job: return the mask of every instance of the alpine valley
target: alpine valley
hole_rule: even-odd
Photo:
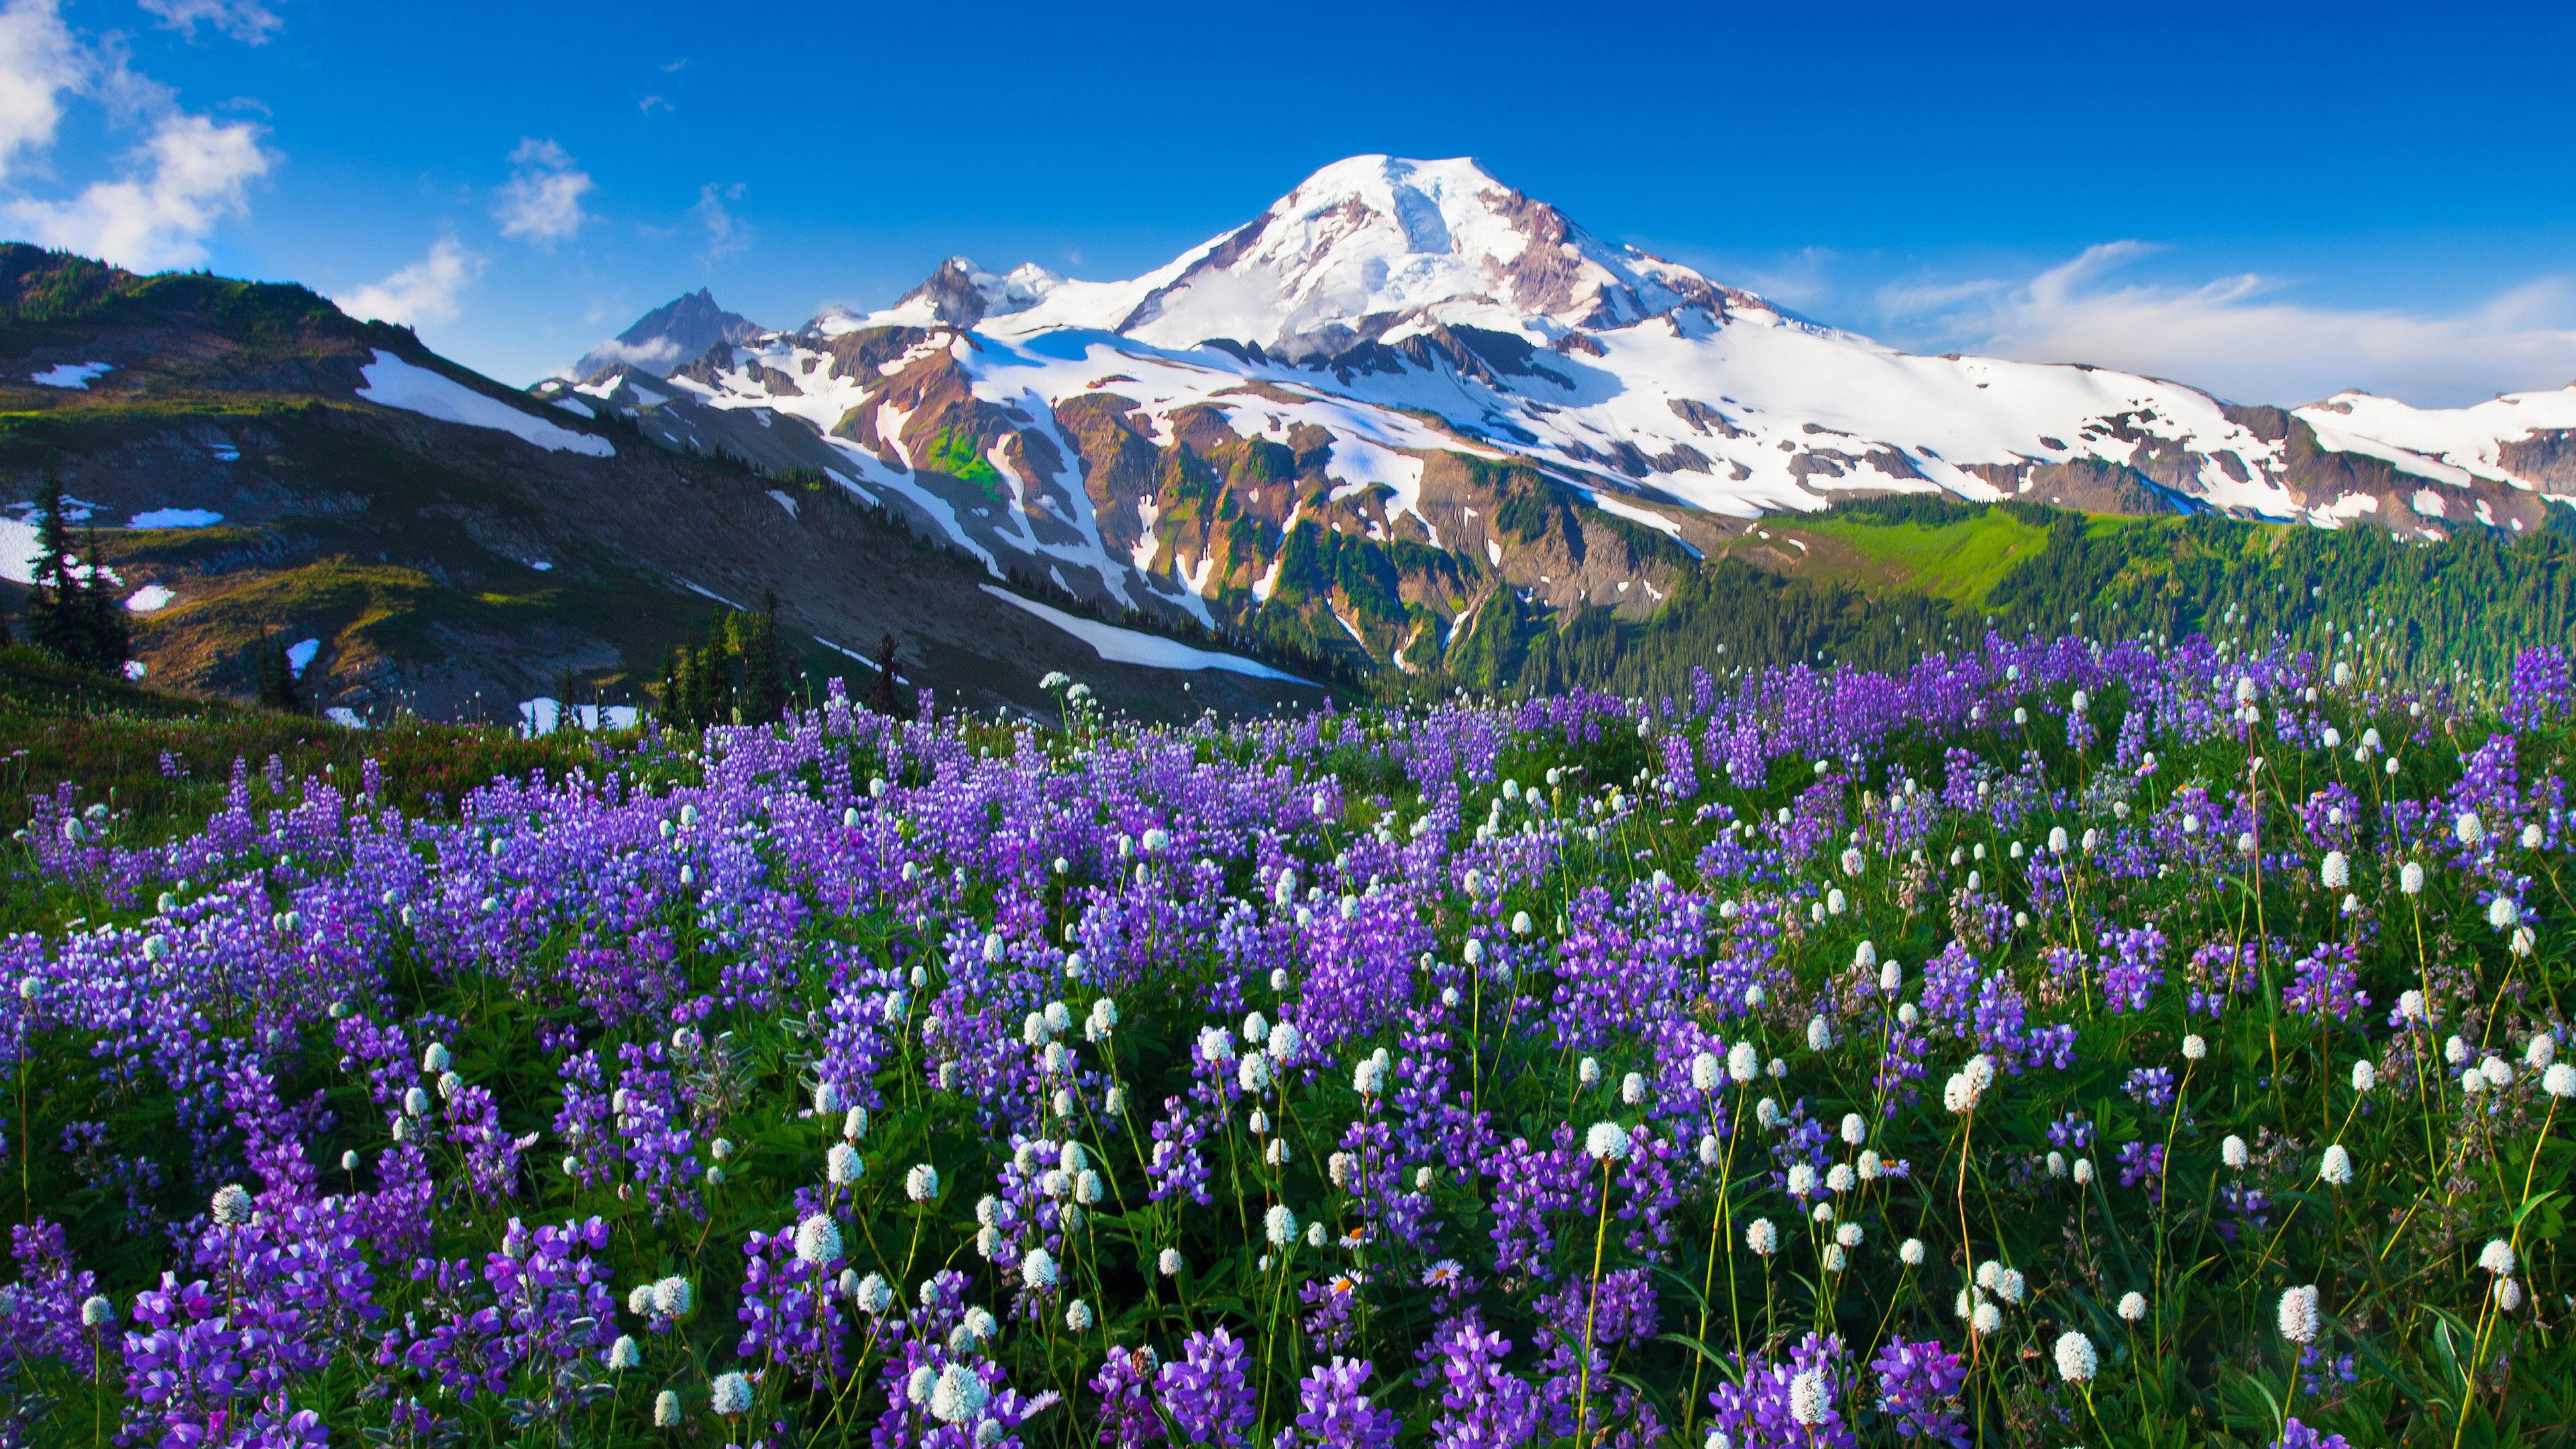
[[[884,311],[831,310],[783,331],[731,314],[704,290],[661,307],[562,375],[520,394],[428,353],[407,330],[354,322],[308,291],[190,276],[139,277],[21,246],[0,255],[0,458],[25,496],[46,454],[102,525],[154,680],[240,693],[263,629],[310,639],[315,697],[362,714],[398,699],[450,714],[547,691],[564,676],[631,692],[712,610],[770,594],[815,670],[865,675],[847,659],[890,632],[918,680],[970,702],[1045,708],[1039,677],[1063,668],[1125,706],[1164,715],[1312,700],[1312,681],[1385,689],[1588,684],[1670,691],[1691,667],[1827,656],[1872,663],[1983,627],[2187,629],[2207,618],[2289,629],[2327,592],[2392,626],[2392,663],[2431,666],[2568,635],[2576,477],[2576,386],[2437,411],[2352,392],[2293,409],[2232,404],[2183,384],[2094,367],[1904,354],[1590,232],[1468,162],[1362,156],[1324,167],[1256,217],[1137,279],[1097,283],[952,259]]]

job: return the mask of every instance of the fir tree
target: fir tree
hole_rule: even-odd
[[[295,674],[285,646],[264,629],[256,661],[256,688],[258,704],[290,713],[305,713],[305,706]]]
[[[83,666],[104,673],[119,674],[131,653],[131,628],[116,585],[99,559],[95,528],[88,529],[84,551],[84,574],[71,616],[75,652],[68,656]]]
[[[867,700],[868,707],[875,712],[893,718],[909,720],[914,716],[911,704],[898,689],[897,676],[899,664],[896,642],[888,631],[883,636],[876,656],[877,676]]]
[[[676,731],[694,731],[698,726],[691,716],[693,673],[689,647],[685,642],[666,648],[666,658],[660,686],[660,715],[667,726]]]
[[[693,651],[688,689],[690,717],[694,726],[700,729],[732,721],[733,695],[724,628],[720,625],[711,630]]]
[[[45,460],[36,507],[37,553],[26,614],[29,642],[69,662],[80,654],[81,623],[78,618],[81,589],[72,566],[66,503],[54,457],[49,453]]]
[[[577,682],[573,671],[568,664],[560,670],[556,697],[558,708],[554,728],[556,733],[577,732],[582,728],[578,705],[573,701]]]
[[[739,650],[742,670],[741,723],[768,724],[782,718],[789,695],[778,634],[776,595],[765,590],[761,612],[741,617]]]

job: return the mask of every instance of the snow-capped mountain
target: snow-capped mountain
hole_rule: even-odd
[[[1678,264],[1601,240],[1469,162],[1367,156],[1326,166],[1251,221],[1134,280],[1082,283],[1030,265],[999,275],[956,257],[884,312],[831,312],[794,331],[726,336],[651,380],[612,366],[545,389],[631,412],[668,440],[816,473],[924,518],[999,573],[1045,579],[1100,601],[1225,623],[1301,621],[1313,644],[1347,643],[1407,669],[1447,648],[1505,587],[1525,607],[1606,604],[1632,616],[1649,612],[1695,555],[1764,513],[1816,510],[1853,491],[1943,491],[1973,499],[2023,497],[2101,512],[2206,511],[2438,535],[2460,526],[2535,528],[2552,502],[2576,504],[2576,388],[2436,411],[2350,394],[2296,410],[2231,405],[2183,384],[2095,368],[1904,353],[1800,317]],[[667,318],[619,339],[638,349],[679,333]]]

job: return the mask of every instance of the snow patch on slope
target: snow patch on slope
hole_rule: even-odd
[[[984,592],[1036,616],[1090,645],[1103,660],[1175,671],[1221,670],[1255,677],[1302,684],[1306,681],[1241,656],[1196,648],[1174,640],[1083,618],[1026,598],[992,584],[984,584]]]
[[[613,456],[615,447],[606,439],[561,427],[467,387],[446,376],[378,351],[363,372],[366,381],[356,395],[381,406],[410,411],[447,422],[507,432],[539,448],[597,457]]]

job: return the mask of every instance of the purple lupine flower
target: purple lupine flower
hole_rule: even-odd
[[[1289,1449],[1301,1443],[1324,1449],[1392,1449],[1402,1424],[1398,1416],[1372,1403],[1365,1386],[1373,1366],[1366,1360],[1355,1361],[1336,1356],[1329,1363],[1311,1368],[1299,1385],[1299,1407],[1294,1430],[1282,1430],[1274,1442],[1274,1449]]]
[[[1970,1442],[1967,1419],[1957,1398],[1968,1377],[1963,1360],[1936,1340],[1912,1342],[1891,1338],[1870,1365],[1878,1378],[1877,1408],[1894,1419],[1898,1434],[1908,1441],[1919,1437],[1949,1449],[1966,1449]]]
[[[1254,1395],[1244,1376],[1244,1344],[1221,1326],[1211,1332],[1192,1333],[1184,1343],[1182,1359],[1163,1364],[1157,1383],[1159,1404],[1186,1443],[1215,1445],[1222,1449],[1243,1444],[1255,1414]]]

